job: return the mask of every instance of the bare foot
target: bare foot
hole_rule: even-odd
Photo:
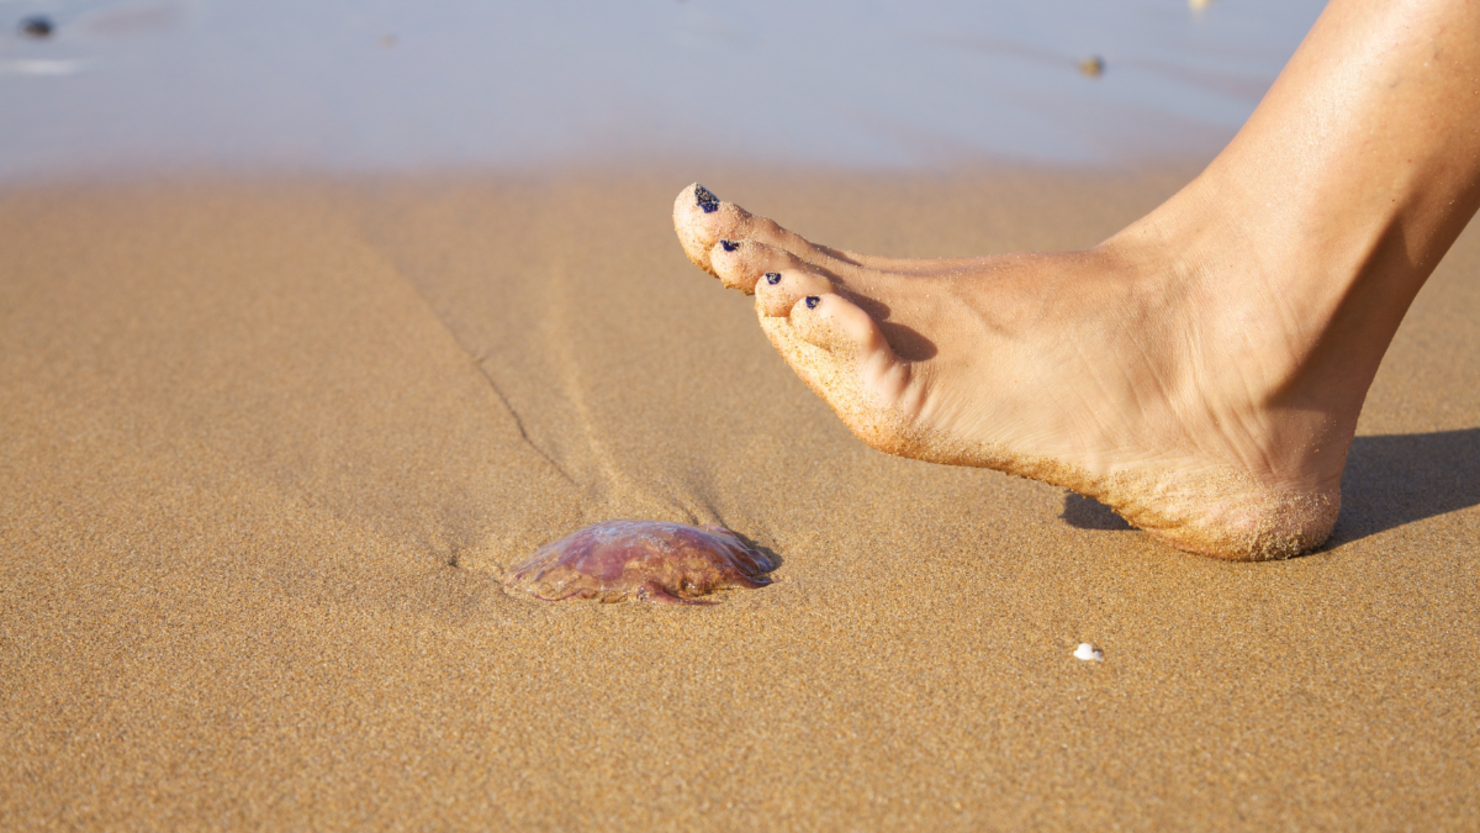
[[[1089,252],[920,261],[875,258],[818,246],[695,185],[681,192],[674,206],[675,228],[690,259],[731,287],[754,295],[762,328],[798,375],[830,404],[856,435],[880,451],[940,463],[987,467],[1056,484],[1102,501],[1135,525],[1182,549],[1225,558],[1254,560],[1289,557],[1316,547],[1328,537],[1339,510],[1339,480],[1369,376],[1355,394],[1313,406],[1289,391],[1311,369],[1314,340],[1303,327],[1249,326],[1271,289],[1257,263],[1195,256],[1210,249],[1207,240],[1170,239],[1168,209]]]
[[[1328,537],[1339,510],[1341,473],[1365,395],[1405,312],[1438,262],[1480,207],[1480,4],[1458,0],[1333,0],[1240,133],[1193,182],[1146,217],[1089,252],[903,262],[823,248],[692,185],[675,202],[675,228],[690,259],[734,288],[754,293],[762,327],[791,366],[865,442],[882,451],[942,463],[988,467],[1061,485],[1106,503],[1132,523],[1183,549],[1236,560],[1289,557],[1316,547]]]

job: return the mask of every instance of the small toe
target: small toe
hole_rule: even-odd
[[[722,238],[707,252],[712,274],[719,278],[726,287],[738,289],[748,294],[752,294],[766,274],[798,271],[806,266],[790,253],[753,241]]]
[[[865,311],[838,293],[821,293],[800,298],[785,318],[761,318],[762,328],[799,377],[829,404],[854,434],[874,448],[893,454],[915,456],[915,440],[906,417],[920,413],[926,391],[913,364],[898,357],[874,320]]]
[[[802,298],[833,292],[832,281],[808,268],[792,267],[765,271],[755,285],[757,309],[764,315],[770,317],[787,317]]]
[[[805,295],[794,303],[789,312],[790,323],[794,331],[802,340],[836,354],[860,356],[884,352],[890,360],[898,361],[875,321],[859,307],[836,293],[824,292]]]

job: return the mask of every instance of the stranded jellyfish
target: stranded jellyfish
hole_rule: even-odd
[[[537,550],[529,559],[515,568],[504,584],[542,600],[592,599],[602,602],[618,602],[632,597],[657,602],[689,604],[712,604],[696,598],[730,587],[758,588],[772,583],[767,574],[778,566],[773,559],[742,542],[732,531],[715,526],[700,528],[669,522],[614,520],[591,525]]]

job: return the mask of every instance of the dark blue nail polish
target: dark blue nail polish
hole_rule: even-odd
[[[804,300],[808,309],[815,309],[820,302],[820,296],[809,296]]]
[[[712,213],[718,210],[719,206],[719,201],[715,195],[702,185],[695,184],[694,195],[696,200],[696,204],[706,213]]]
[[[739,243],[728,240],[721,240],[720,243],[725,252],[733,252],[739,248]]]
[[[769,272],[765,274],[765,278],[768,284],[773,285],[779,284],[781,280],[781,274],[777,272]]]

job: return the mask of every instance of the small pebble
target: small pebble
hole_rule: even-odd
[[[44,15],[33,15],[20,20],[19,28],[22,34],[35,39],[47,39],[53,34],[55,27],[52,21]]]
[[[1083,59],[1080,63],[1079,68],[1080,72],[1088,77],[1099,77],[1104,73],[1106,66],[1104,59],[1097,55]]]
[[[1103,652],[1099,649],[1089,643],[1080,643],[1074,652],[1074,657],[1080,660],[1087,661],[1103,661]]]

